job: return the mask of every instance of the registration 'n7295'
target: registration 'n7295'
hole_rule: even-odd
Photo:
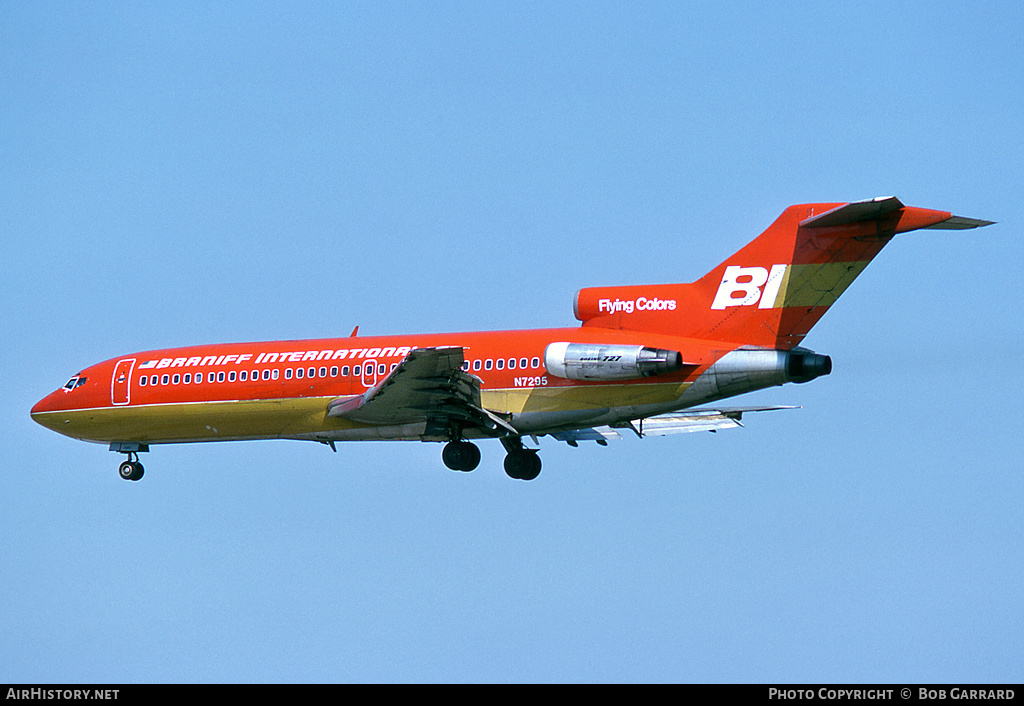
[[[531,387],[546,386],[548,383],[548,379],[546,375],[542,376],[530,376],[514,377],[514,387]]]

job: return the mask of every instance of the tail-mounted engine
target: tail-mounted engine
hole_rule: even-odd
[[[635,379],[680,371],[683,366],[682,357],[679,352],[636,345],[616,345],[555,342],[546,347],[544,359],[546,369],[551,375],[572,380],[622,380]]]
[[[741,394],[790,382],[803,383],[831,373],[832,363],[830,358],[802,348],[796,348],[789,351],[769,349],[736,349],[724,355],[697,378],[687,392],[697,403]]]

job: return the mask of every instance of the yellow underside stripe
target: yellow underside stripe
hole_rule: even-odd
[[[44,413],[33,416],[37,422],[53,430],[75,438],[96,441],[133,441],[142,442],[207,441],[232,439],[286,438],[304,436],[326,431],[364,428],[368,426],[340,418],[326,417],[328,405],[334,396],[264,400],[245,400],[110,407]],[[596,409],[625,405],[663,404],[676,400],[690,383],[673,383],[583,385],[485,390],[480,394],[484,408],[515,414]]]

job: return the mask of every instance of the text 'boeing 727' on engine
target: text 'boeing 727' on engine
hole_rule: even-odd
[[[585,288],[578,292],[573,306],[581,327],[386,337],[356,337],[284,342],[215,344],[129,354],[89,366],[32,407],[31,416],[43,426],[78,439],[102,443],[127,456],[119,475],[132,481],[143,477],[137,454],[157,444],[260,439],[296,439],[328,443],[361,440],[418,440],[444,443],[443,462],[453,470],[472,471],[481,460],[476,440],[497,439],[505,449],[504,471],[513,478],[530,480],[540,473],[540,456],[522,440],[547,436],[575,445],[588,439],[604,445],[625,428],[642,437],[735,427],[744,413],[780,407],[702,407],[736,395],[789,382],[804,383],[832,372],[831,358],[800,347],[805,335],[894,235],[919,228],[968,229],[991,224],[938,211],[908,207],[891,197],[848,203],[818,203],[790,206],[764,233],[693,283]]]

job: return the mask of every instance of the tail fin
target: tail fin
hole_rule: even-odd
[[[949,212],[905,207],[896,197],[856,202],[791,205],[766,231],[695,283],[681,284],[588,288],[579,291],[575,304],[576,317],[586,326],[635,330],[789,350],[798,345],[805,335],[895,234],[922,228],[964,229],[988,225],[992,222],[951,216]]]

